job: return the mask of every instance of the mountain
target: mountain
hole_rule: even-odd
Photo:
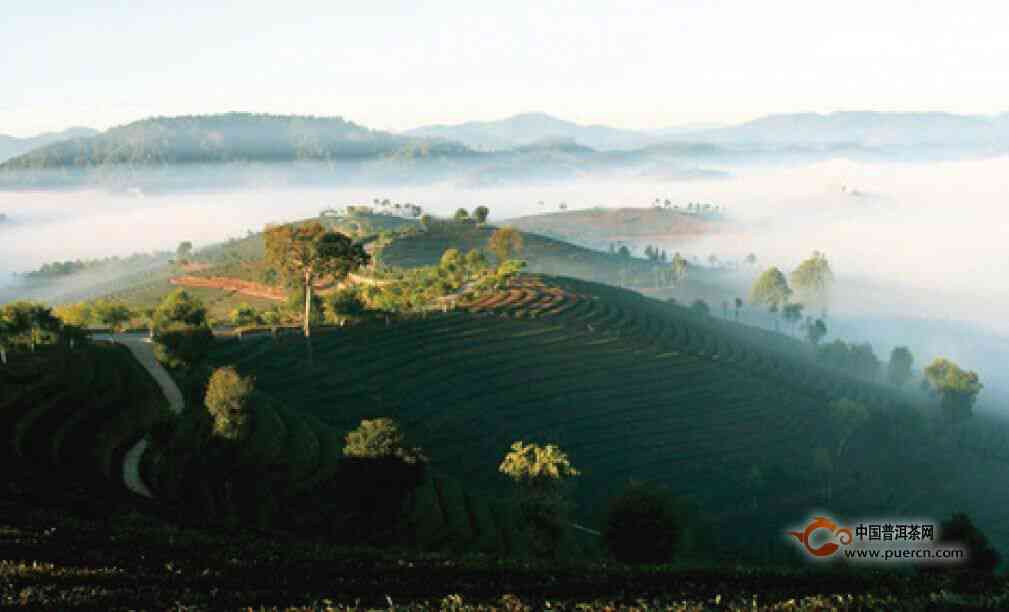
[[[229,162],[279,162],[308,160],[329,161],[362,159],[394,155],[417,157],[463,155],[470,153],[469,149],[455,143],[417,139],[369,129],[338,117],[312,117],[265,115],[235,112],[217,115],[150,118],[124,125],[90,137],[55,143],[38,148],[0,164],[0,169],[9,170],[60,168],[89,168],[118,165],[161,166],[175,164]]]
[[[84,127],[72,127],[59,132],[47,132],[33,137],[21,138],[0,134],[0,163],[34,149],[62,141],[80,138],[87,138],[99,134],[97,130]]]
[[[494,151],[518,148],[546,140],[571,140],[582,146],[602,151],[635,149],[655,142],[657,138],[642,132],[599,125],[582,125],[537,112],[519,114],[505,119],[493,121],[476,121],[453,125],[433,125],[416,128],[403,133],[413,136],[457,141],[475,150]]]
[[[783,114],[770,115],[736,126],[690,133],[688,138],[693,141],[728,145],[805,146],[854,145],[866,147],[900,147],[934,145],[961,146],[1006,146],[1009,135],[1009,113],[997,116],[960,115],[937,112],[889,112],[855,111],[851,112]]]

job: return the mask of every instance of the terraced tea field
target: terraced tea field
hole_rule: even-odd
[[[125,493],[122,482],[122,459],[127,449],[138,440],[157,422],[167,418],[165,401],[154,381],[124,347],[98,343],[71,351],[56,347],[41,347],[37,353],[12,355],[8,365],[0,367],[0,378],[3,382],[0,398],[0,437],[8,470],[22,464],[46,470],[55,487],[67,480],[100,484]]]
[[[217,365],[234,364],[241,371],[256,376],[258,389],[343,431],[353,427],[362,419],[388,415],[401,421],[413,441],[429,450],[435,469],[461,479],[465,486],[492,495],[501,491],[505,480],[497,474],[497,464],[514,440],[560,443],[583,474],[577,486],[585,513],[631,478],[661,481],[678,492],[712,496],[736,504],[744,473],[754,465],[790,466],[807,463],[816,440],[825,438],[827,401],[839,396],[860,397],[878,406],[901,399],[884,388],[860,383],[822,371],[785,342],[776,352],[754,346],[763,332],[748,329],[726,330],[720,323],[700,321],[686,311],[624,291],[600,297],[598,286],[562,279],[553,288],[533,276],[504,293],[473,300],[466,310],[393,325],[367,324],[318,335],[313,340],[314,361],[309,365],[302,342],[274,342],[267,338],[219,342],[210,358]]]

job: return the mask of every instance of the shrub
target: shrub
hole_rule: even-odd
[[[420,448],[407,448],[404,444],[404,437],[397,424],[392,418],[379,418],[370,420],[362,420],[358,428],[348,433],[345,440],[346,444],[343,452],[345,456],[354,458],[371,459],[396,457],[407,463],[414,463],[423,462],[427,460]]]
[[[204,403],[213,420],[213,433],[227,440],[240,440],[247,438],[250,428],[251,414],[250,399],[254,386],[254,380],[250,377],[241,377],[233,367],[222,367],[215,370],[208,381]]]
[[[181,324],[185,326],[196,327],[207,325],[207,310],[200,300],[192,296],[184,290],[179,289],[166,296],[155,310],[152,318],[155,331],[162,328],[177,327]]]
[[[965,566],[957,566],[969,572],[989,575],[993,573],[1000,560],[1000,555],[989,543],[987,537],[977,528],[966,514],[960,513],[954,513],[951,518],[941,524],[940,529],[940,536],[938,542],[945,545],[954,545],[958,544],[966,548],[967,561]]]
[[[248,304],[243,302],[229,313],[229,317],[234,325],[239,327],[255,325],[259,322],[260,318],[255,308]]]
[[[603,537],[610,554],[619,561],[626,563],[662,563],[672,561],[681,535],[681,526],[675,498],[667,489],[648,484],[632,482],[621,494],[611,500],[607,514]]]
[[[359,292],[351,288],[344,288],[335,291],[325,296],[324,301],[325,314],[327,321],[334,322],[341,322],[349,318],[358,317],[364,315],[366,311],[366,307]]]

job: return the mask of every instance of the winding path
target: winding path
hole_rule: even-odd
[[[184,405],[182,394],[178,387],[165,368],[156,359],[149,339],[119,335],[116,341],[126,346],[137,361],[150,373],[161,389],[168,402],[170,411],[177,415],[182,412]],[[148,446],[149,439],[145,436],[126,452],[123,465],[123,480],[126,487],[130,490],[139,495],[150,498],[155,497],[142,478],[140,472],[141,459]]]

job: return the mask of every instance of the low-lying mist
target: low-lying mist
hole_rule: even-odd
[[[800,166],[737,169],[731,177],[717,180],[659,181],[631,177],[473,188],[451,183],[333,188],[292,188],[265,183],[256,189],[147,195],[137,190],[114,194],[100,190],[0,192],[0,211],[11,220],[0,225],[0,271],[9,282],[12,272],[25,272],[49,261],[83,259],[173,249],[181,240],[191,240],[198,247],[261,229],[267,223],[314,216],[325,208],[370,203],[374,197],[419,204],[428,212],[446,215],[461,207],[489,206],[492,222],[520,215],[557,211],[562,202],[570,209],[590,207],[643,207],[660,197],[681,205],[695,201],[721,205],[742,229],[684,243],[666,242],[657,246],[706,259],[712,253],[723,261],[740,260],[751,252],[758,256],[757,270],[775,264],[787,273],[814,250],[825,251],[838,277],[831,314],[839,319],[837,331],[853,340],[877,341],[877,354],[884,358],[902,325],[911,336],[903,342],[919,348],[918,366],[943,350],[979,372],[990,386],[1005,388],[1003,365],[1009,361],[1009,343],[989,336],[1009,336],[1009,285],[1004,272],[1009,269],[1005,177],[1009,175],[1009,157],[922,164],[868,163],[835,160]],[[943,341],[929,337],[928,330],[942,327],[942,337],[959,339],[958,345],[942,349]],[[746,290],[743,277],[733,291]]]

